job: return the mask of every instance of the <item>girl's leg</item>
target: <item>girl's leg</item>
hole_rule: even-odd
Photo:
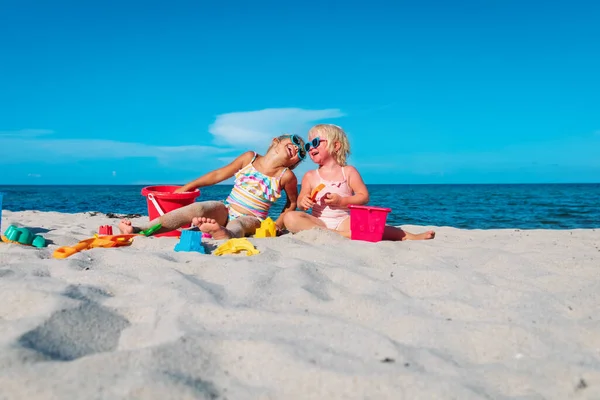
[[[286,213],[283,220],[285,226],[288,231],[295,233],[305,230],[311,229],[317,227],[323,228],[327,228],[324,222],[317,218],[311,215],[304,212],[298,211],[291,211]]]
[[[429,231],[418,234],[414,234],[397,227],[391,226],[386,225],[384,231],[382,240],[393,241],[416,240],[427,240],[432,239],[436,236],[434,231]]]
[[[209,217],[220,223],[225,224],[228,217],[227,207],[221,202],[217,201],[206,201],[204,202],[196,202],[172,211],[149,222],[148,226],[139,227],[133,226],[129,220],[122,220],[118,227],[122,234],[138,233],[141,230],[147,229],[160,223],[163,227],[155,233],[161,233],[174,230],[191,223],[194,217]]]
[[[234,238],[241,238],[255,233],[256,229],[260,227],[261,223],[256,217],[248,216],[241,216],[227,223],[226,228],[215,219],[203,217],[198,219],[197,222],[201,231],[210,234],[215,240]]]
[[[351,238],[351,233],[350,216],[347,216],[336,228],[334,231],[346,238]]]
[[[231,221],[227,224],[226,229],[230,233],[231,237],[239,238],[254,234],[257,228],[261,227],[261,222],[257,218],[249,216],[242,216],[244,217],[239,217]]]

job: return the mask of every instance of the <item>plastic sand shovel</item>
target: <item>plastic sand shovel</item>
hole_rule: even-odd
[[[316,200],[316,197],[319,192],[326,187],[325,186],[323,183],[321,183],[312,190],[310,197],[313,202]]]
[[[81,251],[99,247],[106,248],[128,246],[132,244],[133,238],[138,235],[131,234],[129,235],[120,235],[96,237],[84,240],[72,247],[66,246],[61,247],[55,250],[52,257],[59,259],[63,259]]]
[[[145,230],[140,231],[139,234],[146,236],[150,236],[151,235],[161,228],[163,226],[160,224],[158,224]]]

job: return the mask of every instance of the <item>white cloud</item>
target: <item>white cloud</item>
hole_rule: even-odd
[[[59,162],[69,163],[74,161],[96,159],[153,158],[163,163],[197,161],[198,157],[231,151],[229,149],[219,148],[211,146],[158,146],[132,142],[124,142],[96,139],[49,139],[0,137],[0,159],[3,163],[16,162],[26,162],[32,159],[54,163]]]
[[[224,164],[228,164],[235,160],[236,157],[219,157],[216,159]]]
[[[22,130],[0,131],[0,136],[4,137],[19,138],[31,138],[36,137],[53,134],[54,132],[53,130],[43,129],[20,129]]]
[[[48,163],[69,163],[86,160],[105,159],[151,158],[165,165],[177,164],[181,168],[196,166],[199,160],[216,159],[224,163],[230,162],[229,153],[233,150],[242,148],[263,151],[267,148],[272,138],[287,133],[294,133],[305,137],[309,127],[318,121],[345,116],[339,109],[308,110],[297,108],[273,108],[255,111],[237,112],[218,115],[208,129],[214,138],[215,146],[190,145],[186,146],[163,146],[140,143],[98,139],[63,139],[47,137],[55,132],[48,129],[28,129],[0,131],[0,163],[20,163],[29,162],[33,159]]]
[[[215,138],[215,144],[227,144],[239,147],[261,148],[266,146],[272,138],[285,133],[294,133],[305,137],[307,132],[311,125],[318,121],[333,118],[338,118],[346,115],[338,109],[308,110],[297,108],[280,108],[243,112],[236,112],[218,115],[214,123],[209,127],[209,131]]]

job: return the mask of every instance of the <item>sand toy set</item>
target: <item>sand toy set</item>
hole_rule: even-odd
[[[121,235],[113,235],[113,230],[111,226],[107,225],[100,226],[95,237],[83,240],[73,246],[61,246],[52,253],[54,258],[63,259],[82,251],[94,248],[106,248],[130,246],[136,236],[179,237],[179,241],[175,247],[174,251],[190,251],[207,254],[206,248],[202,240],[211,236],[198,231],[190,230],[191,226],[185,226],[181,229],[158,233],[162,225],[158,224],[137,234]],[[350,205],[351,239],[375,242],[381,241],[387,216],[392,209],[357,205]],[[193,203],[200,194],[198,189],[191,192],[175,193],[178,186],[152,186],[143,188],[141,193],[147,200],[149,220],[153,220],[168,212]],[[10,225],[1,237],[3,242],[42,248],[47,246],[47,242],[43,236],[34,233],[29,228]],[[248,256],[260,254],[252,243],[245,238],[236,238],[228,240],[216,248],[212,254],[217,256],[245,252]],[[259,238],[276,237],[277,231],[274,221],[270,218],[266,218],[256,230],[254,237]],[[324,189],[326,185],[321,184],[313,190],[310,197],[314,202],[320,191]],[[3,193],[0,193],[0,233],[1,229],[2,205]]]

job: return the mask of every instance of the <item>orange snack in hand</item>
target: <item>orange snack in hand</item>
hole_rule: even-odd
[[[310,197],[313,202],[316,200],[316,197],[319,191],[325,188],[325,184],[321,183],[312,190],[311,195]]]

